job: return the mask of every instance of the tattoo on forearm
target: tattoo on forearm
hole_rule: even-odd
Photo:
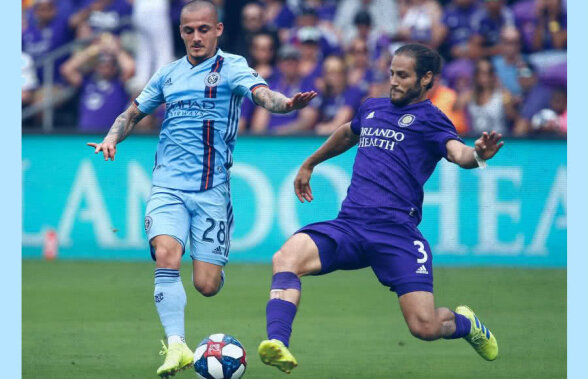
[[[292,109],[288,109],[287,104],[288,98],[282,94],[278,92],[273,91],[265,87],[263,87],[256,90],[253,94],[253,98],[257,104],[261,106],[271,112],[276,113],[287,113]]]
[[[113,139],[117,144],[123,140],[129,135],[136,124],[142,119],[146,116],[146,115],[133,106],[131,106],[124,112],[118,116],[114,122],[105,138],[105,139]]]

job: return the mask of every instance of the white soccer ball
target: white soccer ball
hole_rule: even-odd
[[[247,366],[245,350],[240,342],[235,338],[229,335],[218,333],[220,334],[213,334],[202,340],[196,349],[194,355],[194,368],[199,378],[210,379],[238,379],[242,377]]]
[[[532,118],[531,122],[533,129],[537,130],[553,124],[557,123],[558,117],[557,113],[551,109],[545,108],[536,113]]]

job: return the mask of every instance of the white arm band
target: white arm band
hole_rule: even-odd
[[[474,147],[473,152],[474,158],[476,161],[480,169],[485,169],[487,166],[486,160],[482,159],[477,153],[477,152]]]

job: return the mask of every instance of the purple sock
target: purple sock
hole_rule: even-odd
[[[456,330],[452,335],[444,338],[447,339],[455,339],[464,337],[469,334],[471,328],[471,324],[470,320],[466,317],[460,314],[453,312],[455,317]]]
[[[292,325],[297,309],[296,305],[288,301],[277,299],[271,299],[267,304],[266,311],[267,329],[268,339],[276,339],[282,341],[285,346],[289,346],[289,341],[292,330]]]

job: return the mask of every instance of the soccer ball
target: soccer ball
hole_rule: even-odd
[[[240,342],[235,338],[229,335],[220,334],[213,334],[202,340],[196,349],[194,355],[194,367],[198,377],[208,379],[237,379],[242,377],[245,371],[247,363],[245,350]]]

